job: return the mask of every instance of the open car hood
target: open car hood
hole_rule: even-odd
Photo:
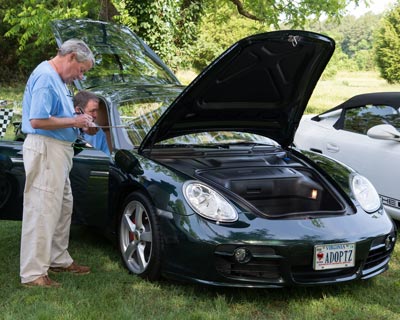
[[[237,42],[210,65],[192,82],[163,114],[143,141],[140,149],[147,148],[162,140],[192,133],[210,131],[237,131],[248,132],[265,136],[274,140],[284,147],[291,144],[298,124],[314,88],[334,51],[335,44],[333,39],[316,33],[301,31],[276,31],[248,37]]]

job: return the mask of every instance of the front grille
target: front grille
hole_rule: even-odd
[[[280,271],[280,261],[281,257],[275,255],[275,252],[273,248],[261,246],[249,246],[227,245],[219,245],[215,251],[215,262],[216,270],[222,275],[228,278],[235,279],[239,279],[249,281],[264,281],[277,283],[281,283],[282,279]],[[239,247],[247,249],[251,254],[252,258],[250,262],[242,264],[237,262],[234,258],[234,250]]]
[[[272,261],[255,261],[250,263],[242,264],[237,263],[232,260],[225,257],[218,257],[216,260],[216,268],[219,273],[226,277],[235,279],[239,278],[249,280],[265,280],[281,282],[280,281],[279,263]]]
[[[317,271],[310,267],[300,266],[296,266],[292,268],[292,272],[293,280],[297,283],[306,284],[328,282],[334,282],[342,280],[342,281],[354,279],[357,277],[357,270],[360,268],[356,266],[355,267],[338,269],[319,270]]]
[[[389,251],[386,247],[385,242],[387,240],[388,236],[381,237],[376,239],[372,242],[370,250],[362,271],[363,277],[369,277],[367,276],[375,274],[381,270],[383,271],[387,269],[387,266],[389,262],[392,251],[393,253],[395,238],[395,234],[391,235],[391,239],[393,239],[393,244]]]

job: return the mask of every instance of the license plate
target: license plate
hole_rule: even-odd
[[[355,264],[355,243],[339,243],[335,244],[314,245],[314,261],[313,265],[315,270],[322,270],[338,268],[342,268],[353,267]]]

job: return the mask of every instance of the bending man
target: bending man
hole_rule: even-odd
[[[31,74],[26,86],[23,99],[22,120],[22,129],[27,135],[23,145],[23,154],[26,177],[24,196],[20,260],[20,271],[21,283],[26,286],[57,287],[59,283],[49,278],[48,271],[61,272],[70,272],[76,274],[86,274],[90,272],[90,268],[76,264],[68,252],[71,219],[73,204],[69,175],[72,165],[72,158],[74,153],[72,145],[79,133],[78,128],[90,131],[89,127],[93,119],[88,114],[75,115],[71,94],[66,86],[77,79],[82,79],[85,72],[92,68],[95,62],[92,52],[83,41],[76,39],[71,39],[62,44],[56,56],[50,60],[41,62]]]

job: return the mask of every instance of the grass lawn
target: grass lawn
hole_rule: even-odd
[[[0,269],[0,320],[29,319],[69,319],[73,320],[102,319],[118,320],[123,319],[225,319],[256,319],[306,320],[320,319],[367,320],[400,319],[400,243],[396,248],[388,271],[368,281],[358,281],[353,283],[314,287],[274,289],[253,289],[219,288],[166,281],[150,283],[128,273],[123,266],[117,250],[114,245],[90,229],[79,226],[72,226],[70,249],[71,254],[78,263],[87,264],[92,267],[92,273],[85,276],[76,276],[68,274],[58,274],[51,277],[62,283],[62,287],[54,289],[32,288],[24,288],[19,283],[19,252],[21,223],[12,221],[0,221]],[[374,73],[349,73],[341,72],[334,79],[320,81],[307,108],[307,113],[317,113],[334,106],[352,96],[359,93],[375,91],[400,91],[400,86],[388,85]],[[0,86],[0,99],[11,100],[17,114],[20,114],[20,102],[24,86],[10,87]]]
[[[315,287],[272,289],[248,289],[218,288],[165,281],[150,283],[128,273],[122,265],[118,252],[111,243],[89,229],[77,226],[72,226],[70,249],[71,254],[79,263],[86,263],[92,267],[92,273],[84,276],[65,274],[58,274],[52,277],[63,284],[61,288],[24,288],[19,283],[19,258],[20,222],[0,221],[0,254],[3,258],[0,263],[0,319],[75,319],[119,319],[186,319],[300,319],[354,319],[365,320],[400,319],[400,249],[397,247],[388,271],[371,280],[338,285]]]

